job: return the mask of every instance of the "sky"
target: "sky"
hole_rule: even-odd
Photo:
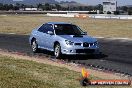
[[[74,1],[82,3],[89,5],[93,5],[102,4],[102,1],[104,0],[55,0],[58,1]],[[117,0],[118,4],[118,6],[127,5],[132,5],[132,0]]]
[[[22,0],[12,0],[15,1],[24,1]]]

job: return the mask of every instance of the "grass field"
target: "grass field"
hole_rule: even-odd
[[[0,55],[0,88],[84,88],[82,87],[81,87],[78,80],[77,79],[81,77],[81,74],[77,72],[69,70],[66,68],[59,67],[55,66],[47,65],[42,63],[38,63],[33,61],[23,60],[7,56],[4,56]],[[131,86],[88,86],[88,88],[131,88]],[[92,76],[89,77],[92,79],[100,79]]]
[[[34,61],[18,60],[14,60],[14,59],[10,57],[0,56],[0,88],[76,88],[80,86],[78,81],[76,79],[80,77],[80,74],[76,72],[68,70],[69,69],[63,68],[55,67],[48,65],[38,63],[32,62]]]
[[[42,15],[6,15],[1,15],[0,18],[0,33],[10,33],[25,34],[29,34],[33,28],[34,28],[42,24],[43,23],[55,21],[56,22],[69,22],[80,26],[83,30],[88,32],[89,35],[99,37],[119,37],[132,38],[132,20],[112,20],[96,19],[86,19],[70,18],[54,17],[49,17]]]

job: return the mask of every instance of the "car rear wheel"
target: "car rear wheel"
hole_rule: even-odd
[[[32,41],[32,51],[35,53],[39,52],[38,51],[38,45],[35,39]]]
[[[60,58],[61,56],[61,48],[60,44],[56,44],[54,48],[54,54],[56,58]]]

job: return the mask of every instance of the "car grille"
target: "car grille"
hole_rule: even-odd
[[[95,44],[91,43],[84,42],[83,45],[83,47],[89,47],[94,45]]]
[[[81,46],[81,43],[75,43],[75,45],[80,46]]]
[[[96,51],[93,49],[76,49],[76,53],[94,53]]]

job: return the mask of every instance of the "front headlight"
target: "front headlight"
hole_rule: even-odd
[[[74,45],[74,42],[67,40],[65,40],[66,44],[69,45]]]

